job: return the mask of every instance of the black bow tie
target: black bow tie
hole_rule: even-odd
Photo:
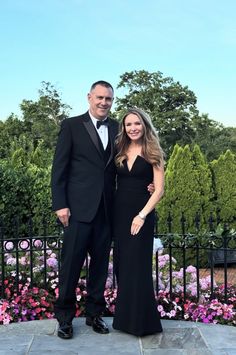
[[[103,125],[108,126],[108,119],[104,119],[106,120],[101,120],[103,121],[99,120],[97,121],[96,124],[97,129],[101,128],[99,127]]]

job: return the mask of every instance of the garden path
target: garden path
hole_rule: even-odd
[[[113,330],[111,326],[112,318],[106,318],[110,328],[110,333],[107,335],[101,335],[93,332],[91,328],[86,326],[83,318],[77,318],[73,321],[74,329],[74,335],[73,339],[67,340],[63,340],[57,337],[57,323],[56,319],[15,323],[0,326],[0,355],[104,355],[195,355],[236,355],[236,328],[231,326],[227,326],[180,321],[166,320],[162,321],[164,331],[160,334],[139,338]]]

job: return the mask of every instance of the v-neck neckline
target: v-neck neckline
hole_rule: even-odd
[[[127,158],[126,160],[126,164],[128,172],[131,173],[132,170],[138,158],[141,157],[138,153],[135,158],[131,167],[129,169]]]

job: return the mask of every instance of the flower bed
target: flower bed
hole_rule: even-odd
[[[160,289],[157,296],[157,305],[161,318],[170,319],[182,319],[207,323],[216,323],[236,326],[236,288],[229,284],[227,288],[228,296],[228,303],[224,304],[224,286],[214,284],[214,299],[210,299],[210,287],[211,281],[209,277],[200,279],[200,299],[197,300],[196,268],[192,266],[188,266],[185,271],[186,279],[186,296],[184,300],[183,285],[183,269],[175,270],[175,259],[172,258],[172,291],[170,296],[169,254],[161,255],[158,256],[159,273],[159,283]],[[13,254],[9,253],[5,253],[5,262],[7,270],[7,279],[4,280],[4,285],[0,285],[0,290],[4,286],[5,298],[0,300],[0,324],[8,324],[12,322],[18,322],[53,318],[53,304],[58,294],[58,276],[56,254],[51,250],[47,250],[46,264],[47,270],[47,290],[41,287],[42,283],[42,271],[45,267],[45,262],[40,249],[34,258],[34,286],[30,286],[30,279],[27,272],[27,267],[29,267],[29,252],[26,247],[24,254],[20,257],[19,262],[22,267],[19,271],[18,294],[16,289],[15,268],[16,260]],[[112,288],[112,265],[110,262],[108,277],[105,292],[105,297],[107,305],[105,316],[113,316],[115,309],[115,303],[117,290]],[[82,277],[79,282],[76,292],[77,298],[77,303],[76,316],[84,315],[84,310],[86,294],[86,283]]]

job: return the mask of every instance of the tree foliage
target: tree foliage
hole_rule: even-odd
[[[134,106],[142,108],[149,113],[159,134],[162,146],[167,155],[167,161],[165,195],[157,208],[162,222],[161,229],[167,231],[166,223],[169,211],[177,224],[172,224],[172,230],[179,231],[180,221],[183,212],[185,213],[187,227],[194,231],[194,218],[197,211],[201,216],[201,224],[206,225],[210,212],[220,210],[222,221],[230,221],[235,224],[235,212],[236,208],[235,185],[236,128],[226,127],[214,121],[209,119],[208,115],[199,115],[196,96],[187,86],[183,86],[169,77],[164,77],[161,72],[150,73],[143,70],[123,73],[118,88],[122,91],[122,96],[117,98],[113,117],[119,119],[127,107]],[[4,121],[0,121],[0,212],[7,224],[9,231],[12,227],[12,220],[16,216],[25,223],[24,229],[20,233],[26,232],[26,220],[31,214],[38,225],[43,215],[47,215],[51,224],[54,217],[51,212],[50,189],[50,171],[52,158],[59,128],[61,121],[69,115],[70,107],[62,101],[61,96],[50,82],[42,82],[38,100],[34,101],[24,99],[21,104],[22,118],[12,114]],[[208,163],[214,159],[209,168]]]
[[[195,133],[194,141],[198,144],[201,150],[204,154],[209,162],[213,160],[218,158],[221,154],[225,153],[227,149],[230,149],[231,151],[236,153],[236,128],[228,127],[223,127],[223,125],[218,123],[215,121],[209,119],[207,115],[203,115],[199,117],[195,116],[193,121],[193,125]]]
[[[172,219],[172,231],[179,232],[183,231],[182,226],[185,226],[188,231],[196,231],[195,217],[198,213],[201,219],[200,223],[202,227],[206,227],[211,208],[212,188],[211,174],[208,166],[198,146],[195,146],[193,150],[187,145],[183,148],[177,145],[176,145],[170,158],[167,167],[165,175],[165,194],[157,208],[160,219],[160,224],[161,230],[168,232],[167,225],[169,213]],[[185,217],[185,223],[181,220],[183,213]]]
[[[61,121],[68,116],[68,114],[70,107],[62,102],[60,95],[56,89],[48,82],[42,82],[42,87],[39,91],[39,97],[38,101],[27,100],[23,100],[20,106],[23,113],[23,119],[26,132],[25,133],[29,138],[33,140],[35,146],[39,141],[44,142],[45,148],[53,149],[55,146],[58,132]]]
[[[175,144],[182,146],[188,145],[193,146],[197,143],[208,160],[216,159],[219,155],[229,149],[236,152],[235,141],[235,129],[227,128],[208,118],[208,115],[199,115],[197,107],[197,99],[194,93],[186,86],[182,86],[178,81],[176,82],[170,77],[164,77],[161,72],[156,72],[150,73],[143,70],[137,71],[127,72],[120,76],[121,79],[117,88],[121,90],[123,96],[116,99],[116,117],[120,118],[126,109],[131,106],[140,107],[149,113],[158,132],[162,147],[169,158]]]
[[[68,116],[70,108],[67,104],[63,103],[60,95],[50,82],[42,82],[42,87],[39,91],[39,97],[37,101],[28,100],[24,99],[21,104],[22,117],[20,120],[16,115],[12,115],[4,122],[0,120],[0,142],[1,140],[0,149],[0,158],[7,158],[12,147],[12,141],[16,145],[20,146],[22,144],[22,140],[26,139],[29,145],[32,144],[35,149],[39,145],[45,149],[46,151],[53,150],[55,146],[60,124],[63,119]]]
[[[10,147],[12,143],[12,141],[17,140],[24,132],[24,125],[23,121],[19,120],[18,117],[12,114],[8,117],[6,121],[0,121],[0,143],[1,141],[0,148],[0,159],[2,159],[8,156]]]
[[[50,167],[42,168],[30,163],[26,165],[19,164],[19,160],[16,165],[14,161],[8,161],[0,160],[0,211],[1,219],[4,223],[3,235],[10,237],[18,236],[26,236],[30,234],[30,226],[29,222],[32,221],[34,226],[34,235],[38,235],[42,234],[43,223],[43,219],[47,220],[49,231],[55,224],[55,219],[52,213],[51,208],[50,179],[50,175],[51,171]]]
[[[118,116],[122,114],[127,107],[132,106],[140,107],[151,115],[153,122],[159,133],[162,145],[165,151],[169,152],[170,148],[175,144],[185,145],[191,143],[194,136],[194,132],[190,123],[192,118],[198,114],[196,106],[197,99],[194,93],[186,87],[182,86],[179,82],[175,82],[171,77],[163,77],[161,72],[150,73],[143,70],[141,71],[134,71],[121,75],[121,80],[117,87],[125,89],[126,93],[123,97],[116,100],[116,108]]]
[[[236,183],[235,185],[236,177],[236,155],[231,152],[232,151],[227,150],[224,155],[223,153],[218,159],[213,161],[210,165],[211,169],[212,169],[214,190],[214,208],[219,210],[221,219],[223,223],[229,222],[232,226],[236,227]]]

